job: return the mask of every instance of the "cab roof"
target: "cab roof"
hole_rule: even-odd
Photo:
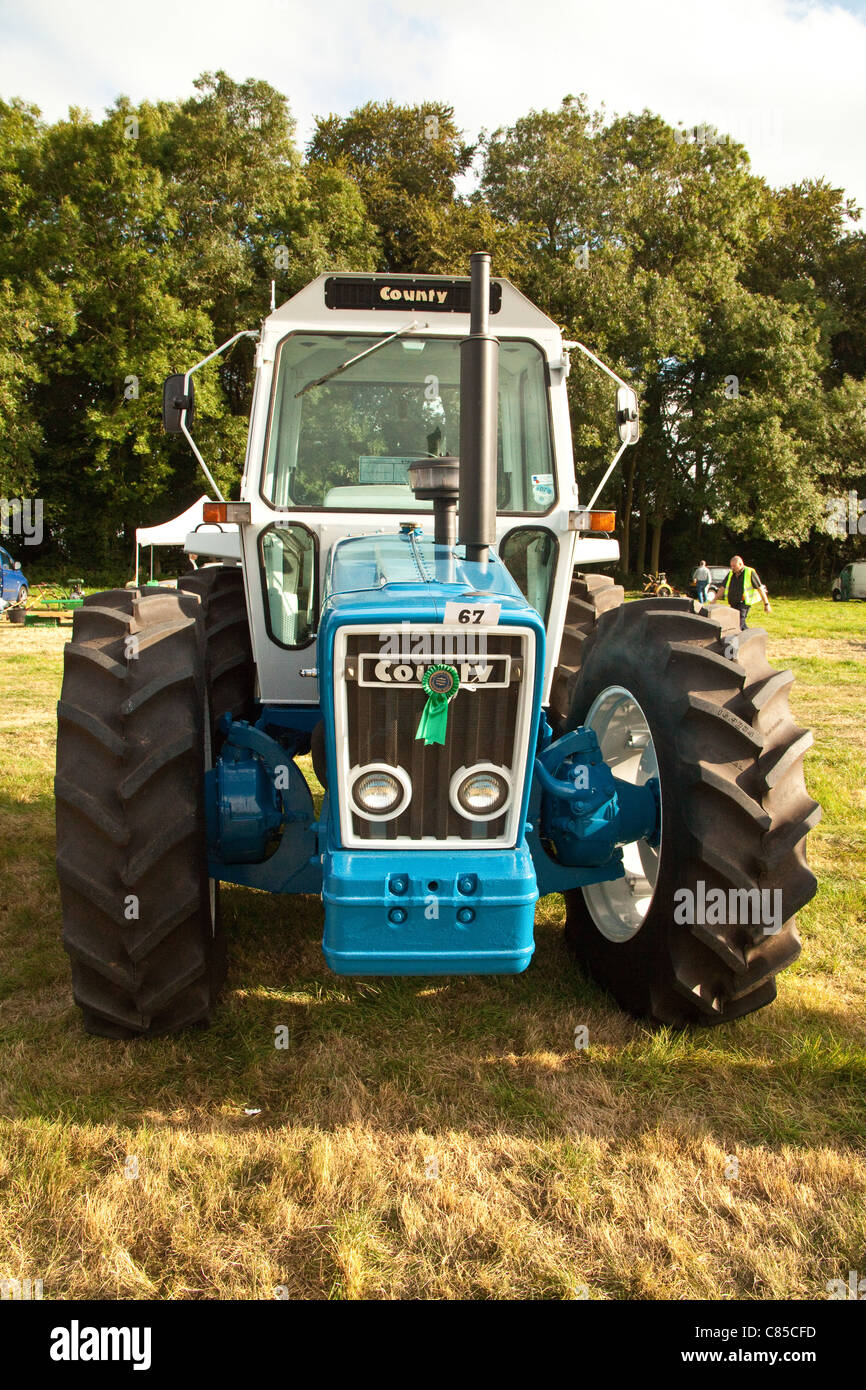
[[[469,277],[373,274],[338,272],[320,275],[268,316],[263,327],[269,338],[280,338],[293,329],[382,333],[392,332],[415,317],[432,333],[463,336],[469,334]],[[561,342],[561,329],[506,279],[491,278],[490,332],[497,335],[526,336],[550,343]]]

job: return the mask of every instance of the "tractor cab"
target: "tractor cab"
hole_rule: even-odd
[[[395,533],[402,521],[413,522],[422,538],[433,540],[433,501],[415,495],[408,472],[413,461],[459,454],[461,432],[461,344],[471,332],[468,277],[322,275],[264,320],[257,355],[257,384],[240,499],[249,505],[250,524],[243,529],[244,569],[262,591],[251,598],[252,640],[262,699],[305,706],[318,701],[316,638],[331,551],[342,538]],[[493,279],[489,287],[489,331],[499,340],[495,454],[495,530],[492,549],[547,627],[551,654],[558,650],[579,540],[573,521],[577,503],[566,383],[569,361],[559,328],[507,281]],[[586,537],[581,544],[598,561],[617,558],[618,545],[606,537]],[[551,655],[543,676],[546,699],[556,666]]]

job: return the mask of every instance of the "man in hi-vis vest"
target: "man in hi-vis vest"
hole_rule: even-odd
[[[741,631],[746,628],[748,611],[754,604],[761,601],[767,614],[772,611],[767,591],[755,570],[745,564],[741,556],[736,555],[731,559],[729,572],[717,595],[717,601],[725,602],[739,611]]]

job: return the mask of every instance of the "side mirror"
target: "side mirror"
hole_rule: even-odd
[[[194,415],[194,387],[192,381],[189,382],[188,392],[184,391],[185,374],[175,374],[168,377],[164,383],[163,404],[163,423],[165,431],[170,434],[182,434],[181,415],[185,409],[187,430],[191,427]]]
[[[13,570],[20,572],[22,567],[20,561],[15,561],[13,564]]]
[[[639,424],[638,399],[635,391],[629,387],[622,386],[617,388],[616,403],[617,425],[621,441],[625,444],[635,444],[639,437]]]

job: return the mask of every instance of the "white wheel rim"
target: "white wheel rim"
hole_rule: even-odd
[[[646,717],[636,698],[622,686],[607,688],[595,699],[583,723],[596,733],[602,755],[616,778],[634,785],[643,785],[652,777],[658,777],[657,755]],[[661,848],[652,848],[644,838],[623,847],[624,878],[584,887],[582,891],[587,908],[597,929],[609,941],[620,944],[633,939],[643,925],[652,902],[658,878]]]

